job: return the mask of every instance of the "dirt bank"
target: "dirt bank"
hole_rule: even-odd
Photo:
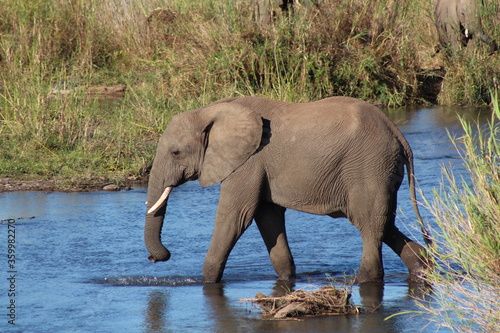
[[[63,192],[72,192],[105,191],[109,191],[130,190],[132,186],[147,186],[147,179],[112,179],[104,177],[86,177],[88,178],[74,179],[51,179],[47,180],[43,179],[32,179],[0,178],[0,192],[23,191]]]

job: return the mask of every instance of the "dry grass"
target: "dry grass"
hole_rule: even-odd
[[[350,299],[352,294],[344,289],[337,289],[332,286],[326,286],[320,289],[312,291],[297,290],[280,297],[270,297],[259,293],[252,299],[247,299],[243,301],[254,303],[259,306],[263,311],[264,317],[270,319],[281,319],[302,317],[309,316],[334,315],[342,315],[359,313],[359,308],[353,305]]]

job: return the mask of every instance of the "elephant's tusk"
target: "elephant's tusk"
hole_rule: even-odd
[[[167,199],[172,189],[172,187],[170,186],[166,188],[158,200],[147,212],[147,214],[150,214],[156,212],[156,211]]]

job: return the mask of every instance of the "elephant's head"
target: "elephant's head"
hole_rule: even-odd
[[[161,244],[161,233],[168,197],[172,188],[182,184],[187,181],[198,179],[202,186],[209,186],[222,181],[245,162],[259,148],[262,132],[262,119],[258,114],[247,108],[235,103],[224,102],[210,105],[201,109],[188,111],[174,116],[160,139],[151,171],[148,188],[147,210],[145,229],[145,243],[150,254],[149,259],[154,262],[159,261],[167,261],[170,257],[170,252]]]

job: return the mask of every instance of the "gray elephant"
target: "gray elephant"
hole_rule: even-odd
[[[293,10],[293,0],[254,0],[254,6],[255,16],[258,23],[262,28],[270,24],[271,24],[273,17],[276,13],[277,7],[281,8],[280,12],[286,13],[290,10]]]
[[[434,6],[434,17],[439,39],[440,46],[450,51],[455,52],[468,46],[469,41],[473,39],[481,40],[489,46],[489,51],[494,53],[498,48],[497,42],[492,39],[483,31],[480,14],[478,8],[479,4],[479,0],[437,0]]]
[[[189,180],[198,180],[203,187],[221,182],[220,197],[212,240],[206,256],[203,271],[204,282],[220,282],[231,249],[254,219],[266,246],[279,279],[288,280],[295,277],[295,264],[287,241],[284,213],[287,208],[314,214],[348,218],[360,231],[364,245],[357,282],[382,281],[384,273],[381,255],[382,241],[399,255],[408,268],[411,277],[418,276],[425,263],[424,248],[401,233],[395,225],[397,191],[404,177],[404,166],[408,169],[411,199],[426,240],[429,240],[416,205],[412,150],[398,128],[376,107],[360,100],[344,97],[334,97],[310,103],[290,103],[255,97],[242,97],[221,100],[200,109],[187,111],[174,117],[160,139],[149,179],[145,231],[145,242],[152,262],[170,259],[170,253],[161,243],[161,232],[170,190]]]

